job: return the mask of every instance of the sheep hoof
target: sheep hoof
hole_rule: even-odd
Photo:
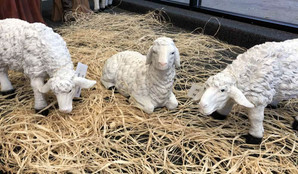
[[[116,87],[114,86],[112,86],[107,89],[109,90],[116,90]]]
[[[293,129],[298,131],[298,121],[295,119],[292,125]]]
[[[4,98],[7,99],[11,99],[15,97],[17,95],[15,94],[14,94],[16,90],[14,89],[13,89],[6,91],[1,91],[1,93],[0,91],[1,95],[6,96],[8,96]]]
[[[49,112],[49,109],[44,109],[46,110],[42,109],[38,110],[39,109],[35,109],[35,112],[38,114],[40,114],[44,116],[48,116]]]
[[[227,117],[227,115],[223,115],[219,113],[216,111],[211,114],[211,115],[214,119],[219,120],[225,120]]]
[[[272,105],[270,104],[266,106],[266,108],[273,109],[277,109],[279,107],[276,105]]]
[[[119,92],[115,86],[112,86],[107,89],[109,90],[114,90],[114,93],[119,93]]]
[[[242,136],[246,139],[246,143],[249,144],[260,144],[262,142],[262,138],[258,138],[253,136],[249,134]]]

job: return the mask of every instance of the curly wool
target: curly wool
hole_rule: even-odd
[[[175,74],[175,67],[168,69],[170,70],[165,71],[163,75],[160,75],[160,72],[155,69],[153,65],[146,65],[146,56],[134,51],[125,51],[115,55],[114,59],[107,60],[110,61],[115,61],[115,63],[110,63],[112,62],[106,64],[107,68],[104,68],[104,73],[103,71],[104,76],[111,74],[117,74],[115,81],[115,87],[125,96],[129,96],[132,94],[139,95],[150,96],[155,105],[164,104],[169,98],[170,93],[172,90]],[[104,77],[107,79],[112,79],[113,77]],[[113,70],[118,72],[105,72],[106,71],[111,71]]]
[[[0,21],[0,41],[1,39],[0,48],[0,71],[5,71],[7,68],[18,71],[22,71],[31,78],[45,77],[49,76],[54,83],[52,83],[51,89],[55,92],[67,91],[71,85],[69,80],[74,77],[73,64],[65,42],[61,36],[53,31],[52,29],[40,23],[35,23],[29,24],[28,22],[17,19],[6,19]]]
[[[103,68],[103,75],[101,79],[106,88],[113,86],[117,88],[122,95],[127,96],[131,96],[137,100],[141,105],[146,106],[146,112],[149,113],[153,112],[154,108],[166,106],[167,108],[172,109],[177,107],[178,103],[172,91],[175,75],[175,66],[180,67],[180,61],[179,52],[171,38],[161,37],[154,41],[148,52],[147,57],[135,51],[125,51],[117,54],[108,59]],[[166,68],[162,67],[166,66]]]
[[[58,71],[51,79],[51,90],[55,93],[68,93],[75,87],[75,83],[74,85],[73,80],[75,76],[75,74],[74,70],[70,69],[65,69]]]
[[[259,45],[253,47],[243,54],[239,55],[236,60],[220,73],[208,79],[207,84],[219,86],[230,85],[235,85],[247,97],[249,101],[256,105],[267,105],[272,102],[290,99],[298,96],[298,45],[298,39],[295,39],[282,42],[269,42]]]

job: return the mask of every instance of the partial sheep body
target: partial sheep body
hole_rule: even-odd
[[[108,5],[112,5],[113,1],[114,0],[94,0],[94,11],[99,11],[99,9],[105,9]]]
[[[106,88],[114,86],[118,89],[121,94],[127,97],[129,96],[136,101],[137,106],[147,113],[153,113],[154,108],[166,106],[169,109],[173,109],[177,107],[178,103],[172,91],[175,74],[175,67],[179,66],[179,53],[172,40],[168,38],[163,37],[156,40],[150,49],[147,57],[137,52],[131,51],[126,51],[118,53],[107,60],[104,66],[101,81]]]
[[[210,115],[208,114],[227,116],[235,102],[250,109],[248,116],[250,120],[251,126],[248,137],[247,142],[255,143],[260,143],[263,136],[264,129],[263,128],[264,108],[270,104],[276,106],[280,101],[298,97],[298,39],[294,39],[281,42],[269,42],[259,45],[253,47],[243,54],[239,55],[236,60],[234,60],[232,64],[228,65],[226,69],[219,73],[211,77],[206,81],[205,85],[207,89],[203,95],[199,104],[202,114]]]
[[[69,112],[72,110],[72,99],[75,91],[74,87],[84,81],[87,86],[94,85],[96,81],[89,81],[86,79],[80,79],[75,76],[75,73],[69,52],[64,41],[61,36],[56,33],[54,33],[52,29],[40,23],[28,24],[30,23],[17,19],[6,19],[0,21],[0,74],[1,92],[4,93],[8,91],[12,91],[13,87],[10,82],[7,75],[8,69],[24,72],[24,74],[30,78],[32,88],[33,88],[35,99],[35,109],[40,110],[46,107],[47,103],[43,94],[51,90],[56,94],[58,101],[60,111]],[[47,84],[43,84],[46,77],[50,77]]]

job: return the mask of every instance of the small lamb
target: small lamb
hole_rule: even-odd
[[[209,78],[205,83],[205,91],[199,103],[200,110],[203,114],[212,116],[219,119],[224,119],[231,110],[234,103],[239,104],[248,108],[248,116],[251,125],[250,127],[249,134],[245,136],[247,143],[253,144],[257,144],[261,143],[264,131],[263,127],[264,111],[265,107],[269,104],[276,106],[280,101],[298,97],[298,39],[294,39],[281,42],[268,42],[253,47],[243,54],[239,55],[236,60],[221,72]],[[293,126],[294,129],[298,130],[298,117],[296,117]]]
[[[57,98],[60,111],[68,113],[72,111],[72,101],[75,92],[76,86],[83,88],[90,88],[97,82],[76,76],[68,49],[67,49],[66,44],[62,37],[56,33],[50,28],[40,23],[29,24],[28,22],[17,19],[0,20],[0,74],[1,94],[9,94],[14,92],[13,87],[7,76],[8,69],[24,72],[30,79],[32,88],[33,88],[35,100],[35,104],[34,108],[38,112],[46,107],[47,103],[43,93],[47,93],[50,89],[54,92]],[[46,84],[44,84],[44,79],[49,76],[50,77]],[[47,115],[48,110],[42,114]]]
[[[180,67],[180,57],[179,52],[172,39],[165,37],[160,37],[154,41],[153,46],[150,47],[147,57],[137,52],[131,51],[126,51],[118,53],[107,60],[104,66],[101,81],[106,88],[116,87],[122,95],[127,96],[125,97],[131,96],[131,100],[134,99],[138,107],[148,113],[152,113],[156,107],[163,107],[165,106],[169,109],[173,109],[178,106],[178,102],[172,91],[175,74],[175,67]]]
[[[112,5],[113,1],[114,0],[94,0],[94,11],[97,12],[100,10],[98,9],[104,9],[106,6],[111,5]]]

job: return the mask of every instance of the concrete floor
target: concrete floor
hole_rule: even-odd
[[[298,0],[202,0],[202,6],[231,12],[257,17],[289,23],[298,25]],[[180,2],[188,4],[190,0],[171,0],[173,1]]]

